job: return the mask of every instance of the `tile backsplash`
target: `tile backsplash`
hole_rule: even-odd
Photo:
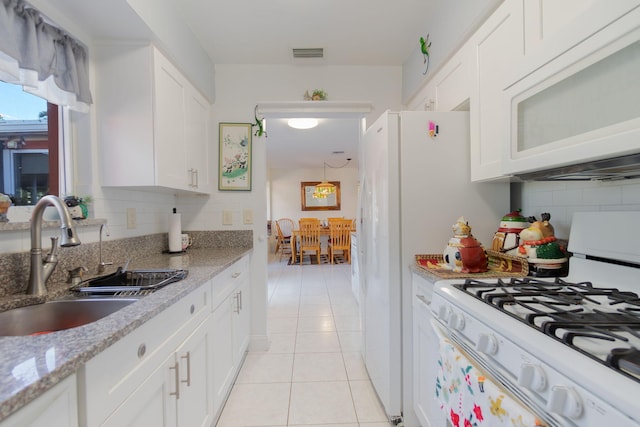
[[[606,182],[593,181],[575,182],[528,182],[511,184],[511,205],[513,209],[521,208],[524,216],[535,216],[540,219],[540,213],[547,212],[551,213],[551,223],[554,227],[556,236],[563,238],[569,238],[571,219],[574,212],[583,211],[638,211],[640,221],[640,179]]]

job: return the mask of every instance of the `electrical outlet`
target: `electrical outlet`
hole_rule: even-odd
[[[127,229],[135,229],[137,226],[136,209],[134,208],[127,208],[126,211],[127,225]]]
[[[224,210],[223,213],[223,225],[233,225],[233,212],[229,210]]]
[[[244,209],[243,212],[243,220],[244,224],[253,224],[253,210],[251,209]]]

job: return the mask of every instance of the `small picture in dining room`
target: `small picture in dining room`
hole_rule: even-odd
[[[320,180],[311,182],[301,182],[301,211],[308,211],[333,210],[340,210],[340,181],[331,181],[328,183],[333,185],[332,189],[328,191],[319,191],[316,185],[321,184]],[[327,181],[321,183],[325,185]]]
[[[252,136],[250,123],[219,123],[219,164],[218,189],[224,191],[251,191],[251,175],[252,167],[251,160]]]

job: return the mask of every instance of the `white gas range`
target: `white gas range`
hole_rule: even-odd
[[[639,212],[600,212],[596,213],[575,213],[568,247],[573,256],[570,260],[569,276],[563,279],[526,277],[503,280],[449,280],[436,282],[430,307],[434,318],[434,327],[452,348],[460,351],[455,360],[463,360],[484,373],[504,396],[512,397],[519,408],[534,415],[534,425],[593,427],[606,425],[625,426],[640,426],[640,297],[640,249]],[[459,402],[450,402],[449,422],[456,424],[458,417],[474,419],[474,411],[465,411]],[[452,380],[438,377],[437,392],[444,407],[452,389],[441,382]]]

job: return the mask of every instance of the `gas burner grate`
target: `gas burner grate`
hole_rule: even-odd
[[[611,353],[617,348],[618,354],[623,352],[620,348],[634,349],[634,345],[638,345],[640,338],[640,299],[635,292],[623,292],[615,288],[594,287],[591,282],[570,283],[560,278],[551,281],[528,278],[499,279],[495,282],[486,282],[470,278],[461,283],[452,285],[458,289],[568,346],[640,382],[640,378],[633,372],[640,372],[640,361],[638,366],[634,365],[640,358],[635,352],[627,353],[619,357],[612,357]],[[593,349],[596,342],[609,343],[604,345],[605,350]],[[625,369],[621,369],[619,360],[623,360]]]

